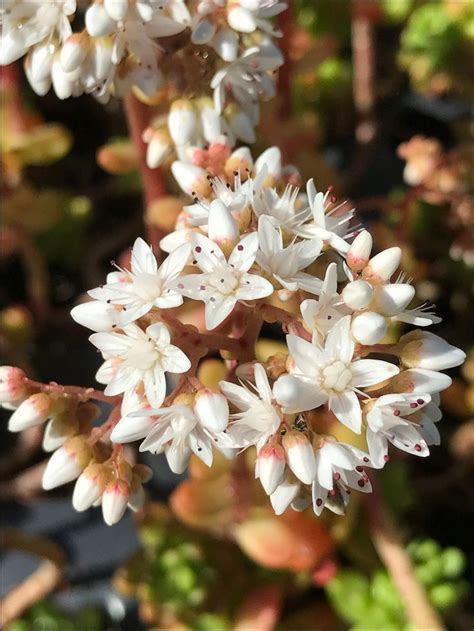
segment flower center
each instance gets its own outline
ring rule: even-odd
[[[160,359],[160,352],[154,341],[150,339],[146,340],[137,340],[134,344],[126,353],[125,358],[128,364],[135,368],[146,370],[150,369]]]
[[[154,302],[161,294],[161,283],[159,278],[157,275],[148,273],[143,273],[136,275],[133,281],[133,287],[137,295],[145,302]]]
[[[341,361],[337,360],[324,368],[322,372],[322,386],[324,389],[339,392],[345,391],[352,379],[352,373],[349,367]]]
[[[223,267],[218,269],[209,275],[209,285],[217,290],[220,294],[227,295],[233,294],[239,285],[239,281],[234,270]]]

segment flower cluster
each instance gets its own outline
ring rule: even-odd
[[[96,379],[106,386],[104,393],[76,396],[65,387],[32,383],[19,369],[4,367],[0,375],[1,403],[14,409],[9,428],[14,432],[48,421],[46,447],[55,450],[44,473],[44,487],[49,488],[77,479],[72,503],[80,510],[101,502],[107,524],[116,522],[129,505],[133,510],[141,505],[147,470],[127,463],[122,444],[141,440],[140,450],[165,454],[172,471],[183,472],[192,453],[211,467],[215,448],[230,459],[249,447],[257,448],[255,471],[276,513],[312,506],[318,516],[325,507],[343,514],[352,490],[371,492],[368,468],[382,468],[389,459],[389,445],[422,458],[429,454],[429,445],[438,445],[439,395],[452,381],[443,371],[462,363],[466,355],[434,334],[417,327],[401,336],[396,343],[384,343],[388,327],[394,335],[403,322],[423,328],[440,320],[424,307],[412,307],[416,289],[400,275],[394,280],[401,261],[401,250],[396,246],[374,254],[369,232],[351,229],[353,210],[337,202],[331,192],[319,193],[311,179],[303,192],[295,184],[300,178],[294,168],[283,166],[279,149],[271,147],[254,162],[247,147],[236,150],[211,171],[177,160],[172,169],[180,187],[195,198],[177,219],[176,229],[162,240],[162,248],[170,254],[159,264],[151,247],[138,237],[131,251],[128,268],[110,272],[104,285],[89,291],[90,299],[72,309],[72,318],[95,332],[89,338],[104,357]],[[253,347],[264,323],[279,323],[286,334],[286,352],[257,363]],[[209,353],[220,353],[228,375],[212,390],[198,379],[198,366]],[[114,410],[104,425],[94,428],[95,406],[85,398],[110,400]],[[341,424],[353,433],[354,441],[341,442],[335,437]],[[195,326],[188,325],[190,308]]]
[[[229,153],[236,141],[255,142],[255,126],[259,118],[259,99],[272,97],[275,92],[273,73],[284,61],[273,39],[280,34],[272,27],[271,19],[285,9],[285,3],[272,0],[101,0],[79,4],[72,0],[52,0],[46,3],[34,1],[6,0],[0,10],[0,65],[9,64],[24,56],[26,76],[35,92],[42,96],[52,87],[59,99],[90,93],[105,104],[112,96],[124,96],[132,89],[143,99],[155,104],[166,104],[165,113],[158,116],[143,135],[148,147],[148,163],[151,168],[157,167],[174,151],[180,159],[197,164],[213,160],[216,154]],[[82,30],[72,31],[76,23],[85,25]],[[181,98],[189,92],[193,98]]]

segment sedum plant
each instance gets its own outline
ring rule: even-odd
[[[253,143],[260,100],[275,93],[274,71],[283,61],[271,19],[286,7],[275,0],[138,1],[114,0],[79,4],[85,27],[74,32],[76,2],[7,2],[2,11],[2,63],[9,63],[25,55],[26,74],[35,91],[44,95],[51,85],[60,99],[88,92],[102,101],[135,93],[144,101],[160,103],[161,113],[145,134],[148,168],[155,168],[172,155],[171,173],[189,201],[177,218],[174,229],[159,242],[166,259],[140,237],[134,243],[128,264],[114,266],[102,285],[89,291],[90,300],[73,308],[72,319],[93,331],[90,340],[104,359],[95,377],[104,390],[34,382],[19,368],[5,366],[0,369],[0,403],[12,410],[9,427],[14,433],[46,422],[43,448],[52,453],[42,479],[45,490],[75,481],[72,503],[79,512],[100,504],[106,524],[117,524],[128,507],[136,511],[144,505],[144,484],[152,473],[145,465],[131,463],[124,444],[139,442],[139,450],[165,454],[172,472],[183,473],[192,453],[211,468],[216,450],[231,460],[250,447],[256,447],[255,472],[276,514],[311,507],[318,516],[325,508],[342,515],[353,491],[372,492],[367,469],[381,469],[389,459],[389,446],[423,458],[438,441],[439,393],[450,385],[452,379],[442,371],[462,364],[465,354],[426,329],[440,320],[428,305],[418,304],[413,287],[400,269],[402,251],[397,246],[375,253],[370,233],[354,223],[354,210],[337,200],[332,191],[318,191],[313,178],[304,184],[295,166],[285,165],[278,147],[269,147],[255,159],[247,146],[235,146],[240,141]],[[275,325],[286,337],[285,350],[257,363],[254,348],[264,326]],[[226,375],[215,388],[205,387],[197,375],[204,358],[218,355],[225,361]],[[386,335],[394,322],[412,325],[411,331],[388,341]],[[108,403],[110,413],[101,423],[98,402]],[[335,438],[337,426],[347,428],[347,443]]]

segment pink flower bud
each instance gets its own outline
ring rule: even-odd
[[[296,477],[302,482],[306,484],[311,484],[316,474],[316,462],[313,447],[305,435],[296,431],[288,431],[283,437],[283,446],[286,453],[288,465]]]
[[[285,468],[286,463],[284,450],[280,445],[269,443],[262,448],[258,454],[256,466],[256,473],[266,493],[270,495],[276,490],[281,481]]]
[[[111,526],[119,522],[125,513],[130,495],[130,486],[123,480],[115,480],[106,485],[102,498],[102,505],[103,517],[106,524]]]
[[[373,297],[373,289],[370,283],[360,279],[348,283],[344,288],[342,292],[342,297],[345,303],[350,309],[357,310],[363,309],[369,305]]]
[[[11,432],[18,432],[39,425],[46,421],[51,410],[52,404],[50,396],[44,393],[38,393],[31,396],[20,404],[10,418],[8,427]]]
[[[193,193],[197,195],[207,196],[210,192],[210,185],[207,179],[207,172],[202,168],[195,165],[180,161],[174,161],[171,167],[172,173],[178,184],[185,193],[192,195]]]
[[[393,247],[384,250],[372,258],[370,260],[367,266],[363,269],[362,274],[363,279],[375,284],[389,281],[394,272],[396,271],[400,264],[401,258],[401,249],[398,247]]]
[[[347,262],[350,268],[355,271],[360,271],[368,264],[373,242],[370,233],[364,230],[357,235],[350,247],[347,256]]]
[[[87,466],[77,480],[74,489],[72,500],[73,507],[80,512],[89,508],[101,497],[104,490],[106,479],[105,468],[102,464],[94,463]]]
[[[383,338],[387,330],[387,324],[385,318],[379,314],[371,311],[364,312],[354,317],[351,326],[351,333],[355,340],[361,344],[366,345],[376,344]]]
[[[60,53],[60,61],[62,69],[67,73],[72,72],[81,66],[86,57],[88,49],[88,36],[84,33],[75,33],[68,37],[63,46]]]
[[[198,417],[201,424],[212,432],[221,432],[227,428],[229,417],[229,407],[226,399],[222,394],[216,393],[206,389],[199,391],[195,398],[194,407],[195,412]]]
[[[19,368],[8,366],[0,366],[0,404],[18,404],[27,396],[26,379],[26,374]]]

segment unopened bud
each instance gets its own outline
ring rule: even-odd
[[[247,114],[235,105],[234,104],[227,107],[224,114],[231,130],[236,137],[244,142],[252,144],[256,139],[255,131],[251,120]]]
[[[247,179],[248,175],[253,167],[253,162],[250,150],[248,147],[240,147],[233,152],[226,161],[224,171],[227,177],[231,177],[234,173],[239,173],[242,180]]]
[[[283,437],[282,442],[286,454],[289,467],[297,478],[306,484],[311,484],[316,474],[316,462],[313,447],[305,435],[297,431],[288,431]]]
[[[168,117],[168,126],[171,137],[176,145],[184,145],[192,141],[197,127],[197,115],[191,101],[182,99],[176,101],[171,105]]]
[[[370,260],[367,266],[363,269],[362,274],[363,279],[375,284],[389,281],[394,272],[396,271],[400,264],[401,258],[401,249],[398,247],[393,247],[384,250],[372,258]]]
[[[364,230],[357,235],[350,247],[347,256],[347,263],[353,271],[360,271],[368,264],[373,242],[371,234],[367,231]]]
[[[128,10],[129,0],[104,0],[104,7],[109,15],[113,20],[120,21],[124,19],[127,14]]]
[[[67,483],[77,478],[82,472],[90,460],[92,453],[85,437],[81,436],[77,436],[68,440],[64,445],[54,452],[49,461],[43,475],[43,489],[49,490]]]
[[[366,345],[370,345],[378,343],[385,335],[387,331],[387,324],[385,318],[379,314],[371,311],[367,311],[357,315],[353,318],[351,326],[351,333],[355,340],[361,344]]]
[[[388,317],[394,316],[399,314],[406,308],[413,298],[415,294],[415,288],[411,285],[407,283],[396,283],[378,286],[376,286],[372,308],[378,311]]]
[[[152,169],[159,167],[171,152],[172,147],[171,143],[171,139],[168,133],[165,129],[158,129],[154,130],[145,130],[144,139],[147,144],[146,162],[148,167]]]
[[[108,13],[102,3],[95,2],[87,8],[85,15],[85,23],[88,33],[93,37],[102,37],[111,34],[116,27],[115,21]]]
[[[347,306],[355,311],[363,309],[369,305],[373,296],[373,289],[369,282],[362,280],[356,280],[348,283],[344,288],[342,292],[342,298]]]
[[[449,387],[453,380],[447,375],[439,372],[417,368],[402,371],[391,379],[390,386],[393,393],[410,393],[431,394],[439,392]]]
[[[270,495],[276,490],[282,479],[286,464],[285,453],[281,445],[269,443],[262,448],[258,454],[256,466],[256,472],[266,493]]]
[[[86,33],[74,33],[68,37],[63,46],[60,53],[60,61],[62,69],[66,72],[72,72],[81,66],[86,57],[89,39]]]
[[[126,511],[130,493],[130,486],[124,481],[119,479],[113,481],[106,485],[102,498],[102,509],[104,521],[107,525],[111,526],[119,522],[122,518]]]
[[[203,169],[201,167],[180,161],[174,161],[171,167],[172,173],[178,184],[184,192],[190,195],[201,195],[206,197],[210,194],[211,190],[210,184],[207,178],[207,172]]]
[[[211,202],[208,221],[208,235],[211,240],[216,242],[222,247],[222,245],[227,245],[227,250],[231,251],[239,237],[239,229],[235,220],[229,210],[220,200],[217,199]]]
[[[298,494],[301,487],[300,482],[291,475],[289,473],[270,496],[271,503],[276,515],[281,515],[291,504]]]
[[[281,152],[278,147],[270,147],[259,156],[256,161],[254,170],[257,175],[265,166],[267,173],[267,177],[274,181],[280,178],[282,170],[282,163]]]
[[[80,512],[85,510],[92,506],[101,497],[107,482],[107,467],[101,464],[94,463],[87,466],[77,480],[74,489],[72,500],[73,507]]]
[[[38,393],[32,395],[20,404],[18,408],[14,412],[10,418],[8,427],[11,432],[18,432],[39,425],[46,421],[50,413],[52,406],[52,402],[50,396],[44,393]]]
[[[20,368],[8,366],[0,366],[0,404],[16,404],[21,402],[27,395],[26,379],[26,374]]]
[[[409,368],[419,368],[436,371],[447,369],[460,365],[464,362],[466,355],[462,350],[449,344],[439,336],[425,331],[416,330],[401,337],[399,344],[399,353],[402,363]]]
[[[229,417],[229,409],[227,399],[221,394],[204,388],[197,393],[194,404],[194,409],[198,417],[201,424],[212,432],[221,432],[227,428]]]

